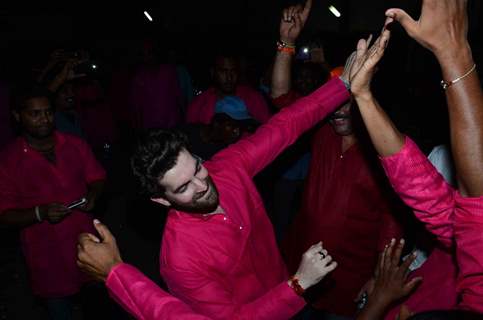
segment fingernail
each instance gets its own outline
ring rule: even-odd
[[[404,238],[401,238],[400,240],[400,244],[404,244],[405,242]]]
[[[393,238],[391,240],[391,244],[395,244],[396,240],[397,239]]]
[[[97,219],[95,219],[93,220],[94,224],[100,224],[100,221]]]

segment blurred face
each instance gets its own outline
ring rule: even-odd
[[[353,133],[351,113],[351,102],[348,102],[338,110],[329,117],[329,122],[332,126],[334,130],[338,135],[345,136],[351,135]]]
[[[202,165],[201,160],[194,157],[186,150],[182,150],[178,156],[177,161],[174,167],[167,171],[160,181],[160,185],[166,189],[164,198],[157,198],[152,200],[167,206],[171,206],[175,209],[191,213],[211,213],[218,207],[219,201],[218,192],[206,168]]]
[[[314,71],[307,67],[302,66],[300,70],[296,73],[294,81],[294,89],[300,94],[304,96],[308,95],[316,90],[320,86],[322,82],[320,78],[316,75]]]
[[[73,110],[75,107],[75,96],[74,92],[73,85],[69,83],[66,83],[60,90],[57,94],[55,100],[55,104],[57,108],[57,110],[65,111],[66,110]]]
[[[239,75],[238,64],[234,58],[223,57],[219,57],[216,61],[214,71],[214,80],[217,87],[223,94],[228,95],[234,95]]]
[[[33,98],[26,101],[26,106],[19,112],[14,114],[15,118],[20,124],[23,132],[36,139],[42,139],[50,137],[53,133],[55,127],[54,124],[54,118],[53,109],[49,101],[46,97],[39,97],[37,98]]]

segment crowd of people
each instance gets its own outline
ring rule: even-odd
[[[2,126],[0,161],[0,225],[19,229],[21,246],[27,268],[32,294],[38,297],[51,319],[73,319],[75,296],[90,296],[82,304],[84,319],[120,319],[129,315],[142,320],[180,319],[323,319],[327,320],[430,319],[483,319],[483,93],[468,38],[467,0],[424,0],[417,21],[402,9],[387,9],[381,33],[359,41],[343,67],[329,68],[318,46],[308,58],[297,51],[297,42],[311,13],[313,0],[283,9],[273,61],[257,86],[242,78],[240,57],[224,50],[213,57],[210,88],[196,95],[186,67],[160,62],[156,44],[145,42],[141,64],[116,76],[106,88],[93,74],[97,66],[86,51],[54,50],[47,64],[28,80],[10,87],[0,82],[0,119]],[[400,132],[373,90],[372,81],[390,43],[391,29],[398,23],[412,39],[431,52],[440,66],[449,119],[450,143],[434,145],[430,153],[421,151],[416,137]],[[102,197],[116,189],[117,175],[129,175],[115,170],[119,148],[130,153],[130,170],[146,202],[156,203],[156,213],[165,216],[158,259],[151,257],[153,266],[158,266],[162,284],[152,280],[130,262],[125,262],[115,238],[121,236],[102,223]],[[136,219],[143,223],[143,212],[136,212]],[[114,301],[125,311],[113,309]],[[9,131],[9,113],[14,123]]]

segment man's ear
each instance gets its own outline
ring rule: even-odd
[[[171,206],[171,204],[167,199],[160,197],[158,198],[151,198],[151,201],[158,203],[164,206],[169,207]]]

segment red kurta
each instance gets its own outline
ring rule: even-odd
[[[88,145],[79,138],[57,132],[55,136],[56,140],[56,164],[52,164],[39,153],[28,146],[23,138],[18,138],[0,154],[0,213],[10,209],[31,208],[35,206],[56,202],[66,204],[79,199],[86,195],[88,184],[97,180],[105,179],[105,172],[95,159]],[[51,224],[46,221],[26,227],[21,231],[21,241],[23,250],[29,270],[33,293],[43,297],[62,297],[76,293],[86,278],[77,267],[76,263],[78,235],[83,232],[94,232],[92,224],[92,218],[87,214],[74,209],[67,217],[57,224]]]
[[[195,311],[216,319],[264,319],[269,320],[288,319],[298,312],[305,303],[287,284],[288,276],[276,244],[272,226],[266,214],[262,201],[253,181],[253,176],[275,159],[284,149],[295,141],[299,136],[348,99],[349,95],[343,83],[338,79],[334,79],[311,95],[299,100],[292,106],[286,108],[273,117],[252,135],[220,152],[205,164],[220,194],[220,204],[226,214],[218,214],[205,217],[172,210],[170,211],[163,236],[160,261],[160,271],[172,294],[184,301]],[[145,319],[155,319],[146,315]]]
[[[336,134],[330,125],[324,125],[314,136],[312,148],[312,157],[306,186],[303,196],[301,211],[296,218],[286,242],[287,256],[293,271],[296,267],[296,261],[308,246],[319,241],[323,241],[323,245],[339,265],[316,290],[315,307],[340,315],[352,316],[357,309],[354,300],[362,286],[372,277],[379,252],[394,237],[398,237],[400,232],[398,225],[392,216],[390,202],[393,194],[386,192],[390,188],[379,165],[375,151],[362,149],[362,144],[356,143],[342,154],[342,137]]]

